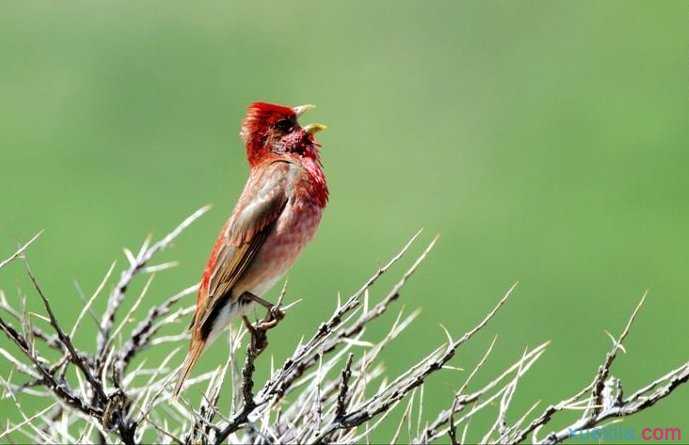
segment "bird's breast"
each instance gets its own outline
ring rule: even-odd
[[[236,287],[237,295],[248,291],[260,296],[273,286],[292,266],[304,247],[314,236],[321,220],[322,208],[312,201],[292,196],[276,222],[273,231],[269,234],[248,270]]]

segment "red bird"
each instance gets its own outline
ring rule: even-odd
[[[192,335],[188,354],[185,360],[174,392],[176,396],[203,351],[229,324],[232,318],[243,313],[251,302],[269,304],[261,298],[290,268],[304,247],[315,234],[328,199],[328,189],[320,158],[320,144],[314,139],[314,134],[326,128],[323,124],[311,124],[301,127],[296,119],[304,112],[314,108],[311,104],[293,107],[258,102],[250,105],[242,123],[240,135],[245,145],[250,171],[248,180],[231,216],[222,229],[212,249],[200,283],[194,316],[190,327]]]

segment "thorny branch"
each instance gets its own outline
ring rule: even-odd
[[[31,243],[39,237],[40,233],[0,264],[0,269],[16,259],[22,259],[26,265],[26,272],[48,315],[46,320],[57,335],[51,337],[32,324],[25,312],[14,309],[2,293],[0,300],[0,308],[17,320],[23,329],[16,329],[0,316],[0,329],[18,348],[30,362],[27,365],[0,347],[2,354],[15,368],[34,379],[19,386],[7,386],[8,391],[29,394],[31,388],[42,385],[52,392],[54,398],[68,410],[57,417],[45,415],[24,423],[33,427],[33,422],[39,420],[49,427],[42,430],[44,434],[52,434],[55,430],[51,427],[62,423],[67,414],[68,424],[85,423],[104,437],[111,431],[123,443],[136,443],[138,423],[129,417],[129,409],[133,401],[130,397],[137,391],[133,387],[130,395],[118,385],[123,369],[139,350],[144,348],[160,327],[147,325],[169,312],[169,307],[183,296],[192,292],[184,292],[170,299],[160,307],[151,311],[147,320],[134,330],[117,354],[119,366],[113,366],[112,373],[108,373],[104,366],[106,358],[100,348],[94,353],[78,350],[73,341],[76,326],[92,301],[87,304],[70,333],[63,328],[56,316],[46,294],[26,261],[25,252]],[[153,256],[168,245],[187,227],[208,209],[203,207],[188,218],[168,235],[150,247],[145,242],[138,256],[116,285],[110,298],[100,331],[107,339],[115,319],[115,312],[122,302],[127,288],[136,273],[140,271]],[[62,357],[52,365],[49,359],[43,356],[35,341],[36,337],[43,340],[47,345],[61,353]],[[76,375],[77,387],[66,377],[69,364],[79,369]],[[108,390],[110,382],[115,384],[115,390]],[[16,426],[16,431],[24,432],[24,428]]]
[[[97,347],[97,357],[99,362],[103,361],[107,352],[106,347],[116,314],[124,299],[127,289],[134,278],[146,265],[155,254],[163,250],[169,245],[188,227],[197,219],[209,210],[211,206],[204,206],[188,217],[177,227],[166,236],[154,244],[149,246],[149,239],[146,239],[137,256],[133,256],[129,250],[125,250],[130,264],[128,268],[122,272],[120,280],[118,281],[108,299],[108,305],[101,319]]]
[[[519,381],[542,356],[550,342],[526,350],[502,371],[477,387],[473,382],[494,350],[495,338],[450,400],[448,408],[424,421],[423,389],[431,376],[447,368],[456,370],[449,363],[459,349],[481,332],[509,299],[516,284],[476,324],[456,339],[445,329],[447,340],[396,377],[384,374],[382,351],[416,320],[418,310],[406,315],[402,308],[385,335],[378,340],[368,337],[367,328],[378,321],[399,300],[405,285],[432,249],[435,239],[425,248],[407,271],[375,304],[370,304],[373,284],[410,250],[420,232],[343,303],[339,300],[331,316],[320,324],[309,339],[300,341],[288,358],[270,372],[265,382],[257,380],[258,357],[267,350],[269,331],[285,329],[278,325],[294,303],[283,306],[284,289],[275,305],[255,324],[245,318],[245,327],[230,336],[229,354],[225,365],[187,380],[183,392],[207,382],[207,387],[197,409],[187,399],[171,399],[171,383],[176,374],[177,354],[189,337],[186,333],[161,334],[166,326],[175,325],[190,314],[194,307],[174,307],[186,296],[196,292],[196,286],[189,287],[148,310],[133,328],[128,327],[149,289],[150,279],[119,325],[114,325],[133,279],[139,274],[167,269],[172,263],[150,266],[151,260],[206,211],[206,206],[185,219],[178,227],[153,245],[147,239],[136,255],[125,249],[129,264],[108,294],[106,310],[97,322],[98,337],[95,351],[80,350],[74,345],[76,326],[109,281],[111,268],[70,329],[65,329],[54,313],[47,294],[26,262],[25,254],[40,233],[0,263],[0,269],[19,259],[27,264],[27,275],[48,316],[34,315],[56,334],[50,334],[32,322],[26,310],[14,308],[0,290],[0,330],[14,346],[10,349],[0,348],[0,355],[13,370],[1,383],[17,408],[19,421],[7,421],[0,433],[0,439],[60,443],[103,442],[132,444],[146,442],[185,444],[258,443],[358,443],[365,440],[407,399],[392,441],[397,442],[406,426],[408,441],[424,445],[446,436],[451,443],[466,443],[469,436],[486,443],[522,443],[530,437],[534,443],[553,444],[606,425],[612,420],[638,413],[655,405],[689,380],[689,361],[624,397],[621,381],[612,374],[612,366],[646,298],[645,294],[588,384],[571,397],[548,406],[534,417],[538,402],[513,420],[509,407],[518,396]],[[558,413],[573,410],[583,413],[570,425],[540,435]],[[20,400],[25,397],[44,397],[48,393],[52,404],[31,415],[24,412]],[[470,432],[470,421],[480,413],[493,413],[490,429]],[[159,363],[142,352],[164,351],[165,359]],[[219,405],[225,393],[231,402],[229,413]],[[246,342],[243,362],[238,358]],[[51,361],[49,353],[59,357]]]
[[[247,422],[248,417],[256,407],[253,391],[254,383],[255,361],[258,356],[268,347],[267,332],[277,326],[280,321],[284,318],[284,313],[281,307],[284,291],[273,309],[268,311],[264,319],[254,325],[245,316],[243,320],[250,335],[250,339],[247,348],[245,363],[242,372],[242,385],[241,389],[243,398],[243,405],[239,413],[235,415],[225,428],[219,431],[216,442],[221,443],[231,434],[238,430],[241,426]]]

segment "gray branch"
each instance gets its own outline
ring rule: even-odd
[[[410,327],[420,312],[401,309],[380,339],[369,335],[369,327],[380,324],[401,299],[406,285],[429,254],[436,240],[423,249],[407,271],[377,299],[373,295],[379,277],[388,271],[415,246],[419,233],[343,302],[339,299],[331,314],[275,368],[271,359],[269,376],[262,382],[257,370],[268,365],[264,362],[270,335],[280,335],[284,313],[292,315],[295,302],[283,305],[285,287],[274,307],[261,320],[231,332],[227,362],[213,371],[193,376],[186,381],[181,393],[206,385],[200,402],[172,398],[171,391],[180,357],[189,337],[178,322],[191,315],[194,307],[178,305],[181,299],[196,292],[194,285],[150,308],[136,324],[131,325],[151,281],[116,327],[115,321],[129,286],[138,274],[164,270],[174,263],[150,265],[155,255],[170,245],[176,237],[208,209],[202,207],[156,244],[145,242],[136,255],[125,249],[129,263],[107,298],[107,306],[98,323],[100,332],[93,351],[78,349],[72,336],[78,329],[65,329],[54,313],[48,295],[27,265],[28,278],[44,306],[43,329],[33,324],[25,310],[14,307],[0,290],[0,331],[11,341],[8,349],[0,348],[0,360],[6,360],[13,371],[0,381],[15,405],[21,420],[3,424],[0,439],[17,442],[83,443],[90,442],[136,444],[146,442],[185,444],[255,443],[260,444],[330,443],[363,443],[385,420],[398,424],[392,442],[402,441],[405,433],[411,442],[421,444],[444,440],[456,445],[472,439],[484,443],[517,444],[528,440],[543,444],[555,444],[604,426],[614,420],[648,410],[689,381],[689,361],[625,396],[621,380],[613,375],[613,366],[645,301],[645,294],[611,348],[581,391],[536,413],[538,402],[523,412],[512,413],[511,403],[519,397],[520,381],[543,356],[550,342],[522,351],[510,363],[500,364],[502,371],[476,382],[493,350],[497,336],[447,403],[447,408],[429,417],[423,409],[423,388],[434,380],[430,376],[456,369],[451,363],[458,350],[497,323],[489,323],[507,302],[516,284],[462,336],[456,337],[443,328],[447,339],[396,376],[386,373],[383,363],[386,347]],[[554,428],[551,422],[563,411],[581,411],[581,416],[563,428]],[[30,396],[46,398],[46,406],[32,414],[24,412],[22,401]],[[471,420],[478,414],[494,413],[489,427],[482,431],[471,431]],[[0,263],[0,269],[17,259],[23,259],[37,235]],[[77,319],[81,320],[110,278],[111,268]],[[163,326],[180,326],[180,333],[160,335]],[[154,349],[163,362],[150,362],[146,353]],[[231,402],[229,410],[217,405],[224,393]],[[405,407],[400,414],[394,408],[401,404]]]

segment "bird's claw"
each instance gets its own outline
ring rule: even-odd
[[[250,292],[244,292],[243,297],[248,301],[252,301],[265,307],[269,311],[265,319],[257,324],[257,328],[262,329],[260,328],[270,329],[278,322],[284,318],[285,314],[280,306],[280,302],[277,304],[273,304],[266,300]]]
[[[273,305],[269,310],[271,316],[273,320],[278,321],[282,320],[285,316],[285,312],[283,311],[279,305]]]
[[[277,305],[272,305],[268,308],[268,312],[263,320],[255,322],[256,324],[251,323],[246,316],[242,317],[245,325],[251,336],[252,348],[257,351],[263,350],[268,344],[266,332],[274,327],[284,318],[285,314],[283,310]]]
[[[268,313],[265,319],[261,321],[257,324],[257,328],[261,330],[266,331],[274,327],[280,321],[284,318],[285,314],[279,306],[273,305],[268,309]]]

